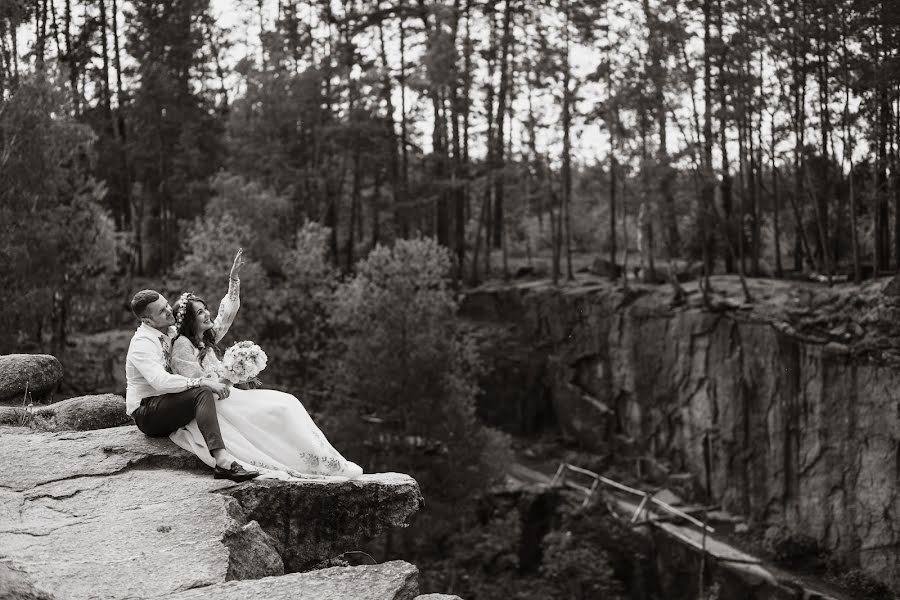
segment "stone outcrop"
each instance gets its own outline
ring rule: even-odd
[[[186,591],[168,596],[165,600],[292,600],[298,598],[305,600],[329,600],[336,599],[369,600],[415,600],[418,588],[417,579],[418,570],[412,565],[402,561],[392,561],[381,564],[350,567],[336,567],[278,577],[268,577],[252,581],[235,581]]]
[[[30,410],[14,406],[0,406],[0,425],[26,425],[42,431],[81,431],[101,429],[132,423],[131,417],[126,414],[124,397],[113,394],[100,394],[67,399],[50,405],[34,407]]]
[[[15,400],[21,400],[27,388],[35,400],[41,400],[48,394],[56,389],[62,378],[62,367],[59,361],[51,355],[39,354],[12,354],[8,355],[0,355],[0,401]]]
[[[248,518],[255,520],[275,538],[276,548],[283,559],[288,571],[307,570],[325,558],[358,548],[348,546],[348,540],[369,539],[390,528],[405,526],[406,520],[419,509],[423,501],[416,482],[408,476],[395,473],[364,475],[354,480],[341,483],[300,482],[293,488],[299,492],[286,494],[283,482],[259,481],[251,485],[240,486],[225,492],[238,500]]]
[[[239,485],[215,479],[200,461],[165,439],[148,438],[130,426],[93,431],[57,433],[36,432],[25,428],[0,427],[0,462],[5,468],[0,490],[0,563],[6,570],[0,574],[37,597],[86,598],[167,597],[190,589],[212,586],[231,580],[263,578],[293,570],[293,564],[321,561],[345,550],[352,550],[386,527],[405,524],[422,502],[416,483],[406,475],[373,474],[343,485],[316,480],[250,482]],[[330,530],[338,539],[305,538],[303,527],[316,530],[318,520],[350,515],[354,519]],[[288,542],[302,549],[303,562],[285,548]],[[331,507],[328,515],[315,512],[327,504]],[[284,510],[292,511],[290,523],[282,519]]]
[[[900,589],[900,412],[898,408],[900,315],[897,299],[881,295],[884,280],[859,288],[849,286],[832,288],[786,282],[749,281],[755,303],[745,304],[735,278],[713,278],[712,312],[703,307],[696,283],[686,283],[687,302],[676,303],[669,286],[630,286],[627,290],[597,279],[556,288],[545,282],[481,288],[467,294],[462,314],[473,321],[514,324],[521,344],[546,353],[545,390],[522,389],[522,397],[544,394],[562,429],[590,447],[615,443],[619,449],[652,456],[676,469],[692,471],[699,486],[731,512],[749,516],[754,522],[774,524],[815,537],[818,545]]]

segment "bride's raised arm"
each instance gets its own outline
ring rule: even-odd
[[[244,263],[242,258],[243,250],[239,249],[234,260],[230,275],[228,293],[220,302],[218,312],[213,325],[213,330],[215,337],[215,341],[218,342],[223,338],[234,321],[240,306],[240,287],[239,272]]]

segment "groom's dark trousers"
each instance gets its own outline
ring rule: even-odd
[[[192,419],[196,418],[198,427],[206,442],[209,452],[225,448],[219,427],[214,393],[206,387],[196,387],[182,392],[159,395],[142,399],[140,405],[132,414],[138,429],[148,436],[163,437],[188,424]]]

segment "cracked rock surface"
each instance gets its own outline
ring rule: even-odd
[[[297,553],[310,561],[323,560],[355,547],[386,527],[401,525],[418,509],[421,499],[416,482],[404,474],[369,474],[349,488],[333,489],[334,484],[312,480],[251,482],[239,485],[213,479],[207,467],[166,439],[148,438],[131,426],[92,431],[57,433],[36,432],[23,428],[0,427],[0,464],[5,465],[0,490],[0,575],[43,598],[158,598],[235,579],[253,579],[283,574],[287,568],[281,552],[292,558]],[[346,522],[336,538],[327,541],[303,536],[303,528],[314,527],[323,498],[356,519],[356,527]],[[280,531],[267,528],[268,511],[278,512]],[[354,509],[350,506],[375,498],[380,502]],[[289,515],[279,514],[287,508],[296,512]],[[252,508],[241,506],[245,499]]]
[[[415,600],[418,588],[416,567],[403,561],[392,561],[381,564],[351,567],[336,567],[308,572],[291,574],[280,577],[268,577],[252,581],[236,581],[187,591],[169,596],[165,600],[244,600],[248,598],[264,598],[268,600],[292,600],[298,598],[309,600],[351,599],[356,600]]]
[[[523,403],[544,397],[563,431],[591,448],[614,443],[617,451],[654,457],[676,469],[692,472],[695,481],[729,512],[746,515],[755,523],[777,525],[815,538],[818,544],[900,590],[900,357],[900,301],[885,278],[859,287],[845,284],[833,288],[787,281],[747,280],[755,302],[745,304],[738,279],[724,276],[712,278],[712,311],[703,306],[696,282],[684,284],[687,301],[675,303],[671,286],[630,285],[627,289],[596,278],[556,287],[547,282],[484,286],[467,294],[461,313],[476,323],[512,325],[520,345],[543,352],[546,372],[537,389],[522,389]]]

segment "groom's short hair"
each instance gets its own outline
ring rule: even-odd
[[[135,316],[139,318],[144,317],[147,306],[160,298],[161,296],[158,292],[148,289],[137,292],[131,300],[131,309]]]

